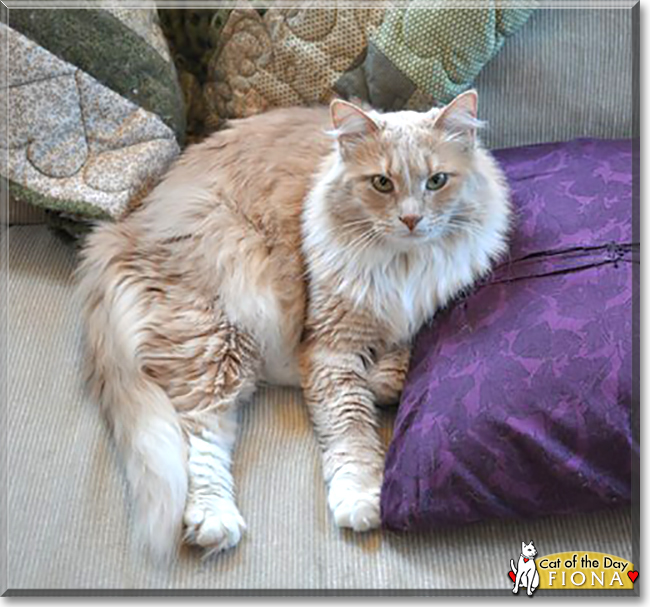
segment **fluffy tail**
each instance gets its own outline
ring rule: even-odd
[[[515,567],[514,561],[512,558],[510,562],[511,564],[511,569],[513,573],[517,574],[517,569]]]
[[[187,448],[174,407],[164,390],[143,373],[137,352],[143,340],[151,311],[147,309],[143,288],[120,260],[129,237],[122,225],[103,224],[89,236],[78,271],[78,291],[82,301],[88,349],[88,374],[91,387],[99,399],[111,427],[135,503],[135,523],[139,539],[149,547],[155,558],[166,559],[173,554],[179,539],[187,491]]]

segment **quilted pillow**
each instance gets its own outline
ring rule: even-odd
[[[631,429],[631,406],[638,398],[638,383],[633,382],[633,326],[632,322],[633,266],[640,261],[632,231],[632,141],[578,140],[570,142],[509,149],[495,152],[511,184],[517,219],[509,259],[469,296],[442,313],[418,336],[387,457],[382,497],[383,524],[397,530],[422,530],[442,525],[468,523],[489,518],[527,517],[587,511],[631,502],[631,459],[639,454]]]
[[[158,22],[154,4],[145,0],[140,9],[104,8],[65,9],[22,9],[11,11],[8,26],[0,23],[0,36],[8,51],[9,104],[8,129],[2,138],[7,144],[8,163],[0,170],[9,182],[11,195],[16,199],[55,211],[87,217],[120,217],[133,195],[141,192],[169,163],[179,152],[185,129],[183,99],[176,72]]]
[[[432,105],[446,103],[469,87],[482,68],[501,48],[505,40],[524,24],[532,12],[533,2],[522,2],[519,8],[495,8],[492,4],[469,9],[425,8],[417,5],[402,7],[378,6],[370,8],[270,8],[261,15],[251,8],[234,8],[220,33],[217,47],[208,65],[205,100],[211,112],[223,118],[239,117],[261,112],[271,107],[328,102],[333,96],[356,97],[380,109],[429,109]]]

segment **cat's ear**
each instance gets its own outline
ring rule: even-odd
[[[482,126],[482,122],[478,118],[478,93],[474,90],[470,90],[461,94],[454,99],[440,111],[432,110],[434,123],[434,127],[444,130],[451,137],[455,139],[463,140],[472,145],[476,142],[476,130]]]
[[[334,128],[334,132],[340,144],[344,145],[357,143],[362,139],[378,132],[379,127],[375,121],[365,112],[360,108],[353,104],[343,100],[337,99],[330,104],[330,112],[332,124]]]
[[[526,546],[525,542],[522,541],[522,554]]]

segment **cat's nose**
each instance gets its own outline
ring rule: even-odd
[[[416,226],[422,219],[422,217],[418,215],[406,215],[398,217],[400,218],[398,219],[408,227],[410,231],[413,231]]]

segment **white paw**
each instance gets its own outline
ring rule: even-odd
[[[246,528],[245,522],[234,504],[225,499],[205,504],[190,504],[187,508],[184,515],[184,521],[186,528],[185,539],[187,543],[194,544],[206,549],[208,554],[220,552],[236,546],[241,539]]]
[[[376,528],[380,526],[380,507],[379,492],[360,491],[348,490],[343,494],[330,490],[329,502],[334,518],[335,522],[338,527],[350,528],[358,532],[364,532]]]

